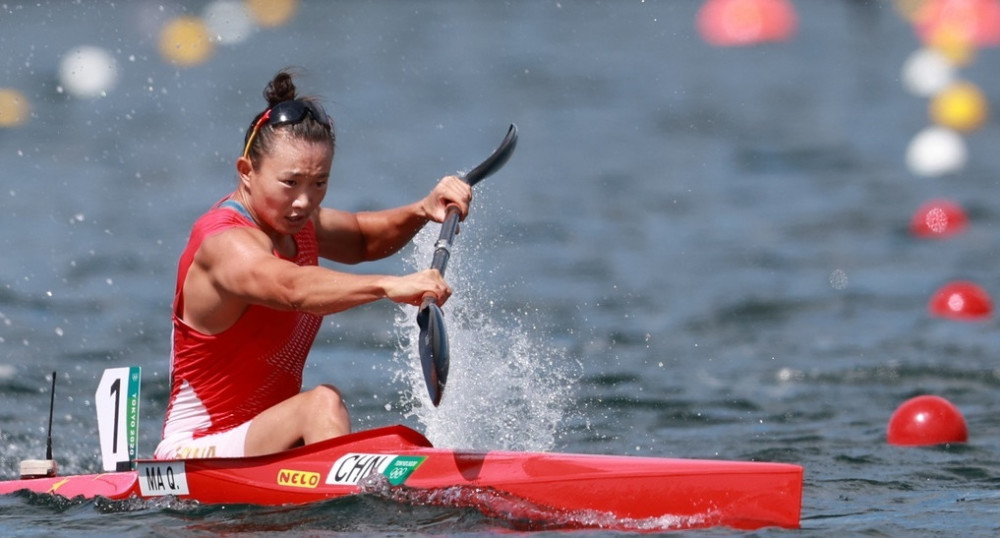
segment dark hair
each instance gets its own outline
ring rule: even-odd
[[[274,143],[276,131],[281,130],[293,138],[315,142],[329,142],[332,152],[335,148],[335,134],[331,118],[329,126],[324,125],[310,114],[307,114],[303,120],[297,123],[275,126],[268,123],[261,125],[249,148],[248,156],[255,165],[260,157],[269,153]],[[311,97],[297,97],[297,90],[292,80],[293,76],[292,72],[286,68],[277,73],[264,89],[263,95],[267,102],[267,108],[255,116],[246,132],[244,140],[244,147],[249,142],[255,126],[263,115],[269,110],[281,102],[295,100],[310,101],[318,104],[318,99]]]

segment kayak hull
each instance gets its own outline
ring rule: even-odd
[[[401,425],[353,434],[267,456],[244,458],[215,458],[180,460],[139,460],[134,471],[0,482],[0,494],[24,490],[70,497],[122,499],[131,497],[152,498],[169,495],[209,504],[285,505],[310,503],[362,493],[373,493],[412,503],[473,507],[491,516],[565,526],[633,529],[696,528],[722,525],[746,530],[769,526],[798,528],[800,519],[803,468],[793,464],[499,451],[475,452],[434,448],[422,435]]]

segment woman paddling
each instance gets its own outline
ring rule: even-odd
[[[452,292],[436,269],[400,276],[344,273],[317,266],[318,257],[349,264],[385,258],[400,250],[429,221],[441,222],[449,204],[457,204],[463,217],[468,213],[472,188],[454,176],[444,177],[424,199],[395,209],[354,213],[320,207],[327,188],[336,143],[332,121],[317,101],[297,96],[291,73],[282,70],[266,85],[267,108],[252,121],[245,137],[243,154],[235,161],[239,179],[236,190],[215,205],[194,224],[189,242],[180,258],[173,311],[173,337],[170,398],[156,458],[237,457],[269,453],[349,433],[351,421],[338,389],[327,384],[302,392],[301,382],[305,360],[324,316],[384,298],[417,306],[425,294],[431,293],[443,303]]]

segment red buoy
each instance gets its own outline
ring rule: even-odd
[[[917,237],[930,238],[943,238],[963,232],[968,227],[968,219],[964,210],[955,202],[944,199],[934,199],[923,204],[913,214],[910,225],[910,232]]]
[[[1000,4],[995,0],[927,0],[921,3],[914,16],[915,28],[923,41],[930,44],[945,45],[951,42],[967,46],[1000,46]]]
[[[961,412],[949,401],[938,396],[924,395],[909,399],[899,406],[890,419],[887,430],[887,440],[889,444],[910,446],[931,445],[950,443],[965,443],[968,439],[967,427]]]
[[[710,44],[717,46],[744,46],[776,41],[784,41],[792,37],[796,30],[797,20],[794,8],[789,0],[707,0],[700,9],[697,16],[697,27],[704,40]]]
[[[986,291],[975,283],[964,281],[955,281],[942,286],[930,299],[928,309],[931,314],[940,317],[965,321],[981,321],[987,319],[991,314],[993,309],[992,302]]]

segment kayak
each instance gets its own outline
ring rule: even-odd
[[[178,460],[136,460],[133,470],[95,474],[21,479],[0,482],[0,495],[24,490],[69,498],[146,499],[168,496],[210,504],[289,505],[312,503],[351,495],[370,494],[414,504],[472,507],[489,516],[526,522],[529,528],[607,528],[621,530],[653,530],[726,526],[744,530],[770,526],[798,528],[800,516],[803,468],[794,464],[536,452],[490,451],[466,451],[435,448],[420,432],[398,425],[359,432],[269,455],[243,458],[209,458]]]
[[[421,433],[401,425],[363,431],[268,455],[238,458],[205,457],[169,460],[137,459],[138,417],[141,370],[138,366],[106,369],[95,394],[104,473],[58,476],[51,445],[52,407],[46,459],[21,461],[21,479],[0,482],[0,495],[24,491],[70,498],[125,500],[170,497],[208,505],[300,505],[365,494],[403,503],[477,509],[485,515],[515,522],[524,529],[589,528],[642,531],[723,526],[749,530],[770,526],[797,528],[800,520],[803,468],[794,464],[536,452],[454,450],[434,447]],[[53,400],[56,375],[53,371]]]

